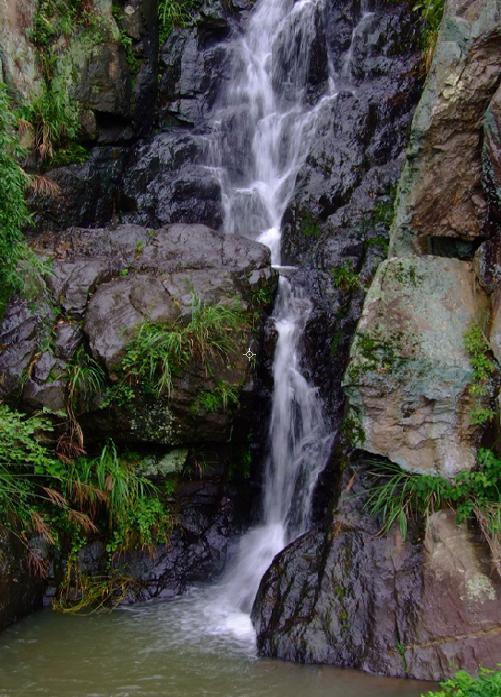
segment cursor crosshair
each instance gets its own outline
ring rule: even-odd
[[[252,352],[251,348],[249,347],[246,353],[243,354],[244,356],[248,358],[249,362],[256,356],[256,354]]]

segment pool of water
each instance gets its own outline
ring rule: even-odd
[[[416,697],[430,688],[430,684],[378,678],[355,672],[324,666],[304,666],[257,658],[248,617],[223,616],[207,596],[207,590],[195,589],[181,598],[170,602],[144,604],[106,614],[83,616],[59,615],[48,610],[37,613],[5,631],[0,637],[0,697],[29,697],[40,695],[51,697]]]

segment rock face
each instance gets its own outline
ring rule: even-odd
[[[351,351],[350,362],[344,381],[345,390],[364,434],[360,447],[369,452],[384,456],[408,470],[423,473],[434,473],[450,476],[474,466],[482,429],[473,420],[475,402],[468,389],[474,381],[473,369],[465,347],[465,334],[488,310],[487,298],[477,286],[471,263],[436,257],[391,258],[381,264],[368,294]]]
[[[402,153],[407,143],[409,126],[418,96],[419,35],[412,15],[404,5],[375,3],[371,15],[363,15],[354,3],[343,1],[329,7],[325,21],[326,40],[337,75],[338,99],[320,105],[311,147],[299,171],[294,193],[283,218],[283,260],[293,264],[313,257],[315,265],[327,270],[339,263],[335,245],[341,239],[357,239],[362,242],[376,223],[378,203],[388,204],[388,195],[400,174]]]
[[[32,0],[1,0],[0,5],[0,80],[12,86],[18,97],[23,99],[32,98],[40,91],[42,84],[42,78],[37,69],[35,48],[28,38],[26,28],[32,26],[35,4]],[[18,68],[22,64],[22,71]]]
[[[486,109],[498,86],[501,73],[499,58],[501,47],[501,3],[497,0],[481,0],[465,3],[451,1],[447,3],[433,62],[422,97],[414,117],[407,159],[400,183],[397,212],[392,232],[391,254],[399,256],[416,253],[434,253],[443,238],[456,238],[466,241],[475,241],[485,236],[484,228],[488,214],[488,205],[481,181],[482,119]]]
[[[0,630],[1,630],[42,606],[43,584],[27,567],[26,558],[26,551],[19,541],[3,531],[0,531]]]
[[[263,579],[253,609],[253,620],[258,634],[258,647],[261,654],[305,663],[330,663],[393,676],[402,676],[435,681],[454,674],[459,666],[475,673],[480,665],[496,668],[501,648],[501,582],[490,572],[488,549],[464,526],[458,527],[452,513],[438,512],[428,520],[423,543],[417,540],[404,542],[396,529],[388,535],[379,535],[377,522],[363,513],[362,502],[369,485],[362,471],[358,470],[341,499],[336,517],[327,531],[311,531],[294,542],[276,557]]]
[[[173,324],[186,322],[191,315],[194,297],[209,305],[239,302],[242,308],[262,316],[263,308],[256,299],[260,291],[272,299],[277,275],[271,270],[269,252],[263,245],[235,236],[225,236],[201,225],[174,225],[154,231],[130,224],[108,229],[71,229],[61,234],[37,236],[35,245],[38,252],[53,259],[49,282],[52,308],[43,313],[44,303],[38,308],[16,301],[9,308],[0,328],[3,344],[0,356],[3,378],[0,388],[5,399],[22,390],[23,400],[30,409],[45,407],[54,412],[62,410],[67,402],[66,387],[71,367],[78,358],[76,351],[89,347],[91,356],[106,372],[111,384],[117,379],[116,374],[128,345],[145,322]],[[86,430],[95,437],[116,433],[118,439],[174,446],[227,441],[231,433],[233,413],[223,409],[202,413],[192,410],[199,394],[215,389],[222,380],[239,392],[251,378],[250,364],[242,354],[259,335],[259,321],[254,330],[250,324],[242,325],[233,354],[211,374],[201,360],[194,358],[181,375],[175,376],[170,395],[138,394],[116,404],[100,407],[106,391],[95,395],[91,403],[79,410],[84,413]]]

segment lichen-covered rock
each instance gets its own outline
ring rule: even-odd
[[[0,0],[0,81],[6,83],[18,98],[25,100],[30,100],[40,93],[43,83],[42,75],[38,67],[35,47],[29,40],[29,33],[32,29],[36,3],[31,0]]]
[[[389,259],[380,266],[368,294],[351,351],[350,363],[345,375],[344,382],[350,405],[363,433],[359,445],[369,452],[384,456],[410,471],[434,473],[451,476],[461,470],[473,467],[481,433],[473,418],[474,401],[468,389],[473,381],[473,371],[465,346],[465,332],[484,316],[488,308],[485,294],[477,287],[471,263],[458,260],[427,256]]]
[[[453,512],[438,511],[428,520],[424,541],[403,541],[397,529],[381,536],[376,521],[365,515],[361,504],[367,492],[364,476],[357,472],[357,478],[351,481],[338,507],[339,511],[328,530],[323,532],[315,530],[298,539],[277,556],[262,580],[253,610],[260,654],[299,662],[326,663],[388,675],[437,680],[453,675],[459,667],[476,673],[478,666],[496,668],[501,650],[501,582],[491,571],[487,546],[464,526],[457,526]]]
[[[463,240],[475,240],[485,235],[484,227],[487,220],[488,208],[481,180],[482,172],[482,117],[499,83],[501,68],[499,57],[501,49],[501,0],[476,0],[467,3],[456,0],[448,0],[430,72],[414,117],[406,162],[400,183],[396,218],[392,230],[391,254],[398,255],[434,252],[434,246],[442,238],[459,238]]]

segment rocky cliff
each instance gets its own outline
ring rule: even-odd
[[[478,526],[459,524],[455,513],[435,510],[433,502],[415,530],[406,530],[401,516],[412,503],[396,480],[426,484],[471,481],[464,472],[479,467],[478,448],[497,445],[498,356],[499,198],[499,135],[498,109],[501,45],[501,5],[497,2],[446,2],[433,62],[413,119],[406,159],[399,182],[388,259],[379,266],[369,290],[350,351],[350,359],[343,382],[349,405],[346,421],[355,451],[341,485],[342,493],[327,529],[306,534],[277,557],[263,580],[253,611],[261,653],[293,660],[334,663],[387,674],[437,680],[461,667],[474,671],[481,665],[496,667],[501,648],[500,590],[496,550],[492,556]],[[392,483],[377,504],[374,497],[380,471]],[[401,503],[393,526],[384,524],[393,496]],[[377,509],[384,514],[379,520],[369,513]]]

